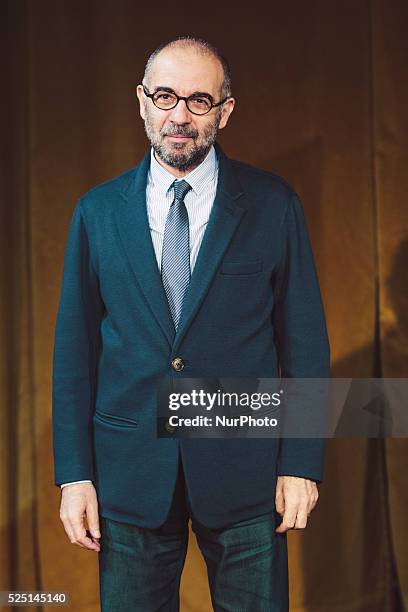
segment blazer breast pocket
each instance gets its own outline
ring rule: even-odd
[[[263,264],[262,259],[255,259],[257,260],[245,261],[225,261],[221,264],[220,273],[222,275],[230,276],[245,275],[253,275],[258,273],[262,270]]]

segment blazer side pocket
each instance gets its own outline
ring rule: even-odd
[[[136,420],[126,417],[104,413],[103,413],[98,410],[94,412],[93,418],[102,422],[111,425],[128,428],[130,427],[137,428],[138,424]]]

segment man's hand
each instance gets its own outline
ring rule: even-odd
[[[283,517],[282,521],[275,531],[277,533],[282,533],[290,529],[301,529],[306,527],[308,516],[316,504],[318,499],[318,492],[317,485],[314,481],[300,477],[290,476],[278,476],[276,489],[275,504],[277,512]]]
[[[101,538],[99,527],[98,505],[96,491],[92,483],[80,483],[65,486],[62,490],[60,513],[60,518],[71,543],[76,544],[84,548],[91,550],[100,551],[100,544],[98,540]],[[84,521],[85,517],[87,521],[90,534],[88,537]]]

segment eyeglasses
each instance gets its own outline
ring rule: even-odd
[[[187,97],[179,96],[173,91],[158,90],[153,94],[148,92],[144,85],[143,87],[144,92],[147,97],[151,98],[156,107],[162,110],[169,110],[177,106],[177,105],[180,100],[184,100],[189,111],[196,115],[202,115],[206,114],[214,107],[216,107],[224,103],[229,98],[227,97],[216,103],[214,103],[213,98],[208,94],[193,94]]]

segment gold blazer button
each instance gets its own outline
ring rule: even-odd
[[[180,357],[176,357],[176,358],[172,360],[172,366],[174,370],[179,371],[183,369],[184,368],[184,364],[182,358]]]
[[[172,433],[176,430],[176,427],[171,425],[168,420],[165,423],[165,430],[166,428],[167,432]]]

